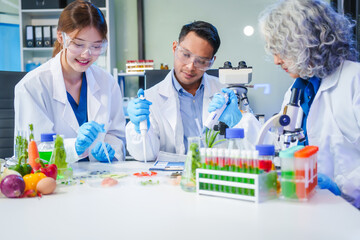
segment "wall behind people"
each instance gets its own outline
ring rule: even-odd
[[[144,5],[145,43],[146,57],[154,60],[155,63],[166,62],[171,68],[173,64],[173,55],[171,50],[172,42],[178,39],[178,35],[182,25],[195,20],[202,20],[207,21],[215,25],[218,29],[221,40],[221,45],[217,54],[217,58],[212,68],[221,67],[225,61],[231,61],[236,66],[239,60],[245,60],[249,66],[253,66],[253,77],[252,84],[258,84],[269,83],[271,88],[270,94],[264,94],[264,88],[254,89],[249,89],[248,95],[251,106],[255,113],[265,113],[267,119],[279,111],[283,98],[285,92],[293,81],[278,67],[274,66],[272,58],[266,55],[264,48],[264,42],[261,38],[257,26],[259,13],[275,0],[240,1],[236,0],[227,0],[223,1],[213,0],[184,0],[180,1],[176,0],[170,0],[166,1],[160,0],[145,0]],[[253,35],[248,37],[244,35],[243,30],[246,25],[253,26],[255,30]]]
[[[18,0],[10,0],[6,1],[1,1],[0,22],[0,71],[21,71],[20,60],[20,48],[19,23],[18,4]]]
[[[260,12],[277,0],[260,0],[252,1],[226,0],[222,1],[214,0],[166,0],[144,0],[145,55],[147,59],[153,59],[155,63],[155,68],[159,69],[161,63],[167,63],[169,67],[173,67],[172,41],[177,40],[181,27],[185,24],[197,20],[207,21],[217,26],[221,39],[221,45],[213,68],[219,68],[227,59],[236,65],[239,60],[245,60],[249,66],[253,66],[253,77],[252,84],[258,84],[269,83],[271,89],[270,94],[264,94],[264,88],[250,89],[248,95],[251,106],[255,113],[264,113],[267,119],[280,110],[281,105],[284,94],[292,82],[286,73],[273,64],[273,59],[265,53],[263,40],[258,31],[257,20]],[[126,60],[138,59],[137,30],[137,1],[131,0],[114,0],[116,11],[115,15],[117,50],[117,65],[119,70],[125,70]],[[252,25],[255,30],[253,35],[249,37],[244,35],[243,30],[246,25]]]

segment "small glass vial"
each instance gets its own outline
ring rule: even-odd
[[[53,137],[57,135],[54,133],[44,133],[42,134],[41,135],[41,142],[38,146],[39,155],[41,160],[43,160],[44,163],[49,163],[54,147],[54,141]]]
[[[274,145],[256,145],[256,149],[258,152],[258,162],[257,160],[258,167],[260,172],[268,172],[272,170],[273,168],[273,164],[275,153],[275,149]]]

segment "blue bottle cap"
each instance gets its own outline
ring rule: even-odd
[[[260,156],[275,155],[275,149],[274,145],[269,145],[263,144],[265,145],[256,145],[256,149],[259,153]]]
[[[55,134],[57,133],[44,133],[42,134],[41,135],[41,142],[50,142],[54,141],[53,136],[57,135]]]
[[[244,138],[244,129],[242,128],[226,128],[226,131],[225,136],[227,139],[232,138]]]

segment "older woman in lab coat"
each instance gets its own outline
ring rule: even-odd
[[[291,88],[294,87],[303,89],[300,102],[304,114],[300,114],[302,127],[306,132],[307,144],[319,146],[318,158],[319,186],[328,189],[337,195],[341,194],[356,206],[360,208],[360,64],[355,62],[356,56],[352,34],[352,25],[346,17],[335,12],[327,3],[317,0],[289,0],[280,2],[266,9],[260,19],[260,27],[266,42],[266,48],[274,57],[274,62],[287,72],[291,77],[296,79],[285,96],[283,106],[289,102]]]
[[[93,64],[97,60],[99,55],[105,51],[107,47],[106,35],[107,27],[104,17],[100,10],[91,3],[83,1],[74,1],[63,10],[59,20],[57,41],[54,48],[54,57],[36,69],[28,73],[15,87],[15,135],[19,131],[28,129],[28,124],[33,123],[35,140],[40,140],[40,134],[53,132],[64,136],[67,155],[67,161],[72,162],[89,155],[100,161],[108,162],[101,145],[97,145],[92,149],[90,154],[89,148],[94,142],[99,132],[106,132],[105,139],[105,145],[111,159],[115,158],[119,160],[124,159],[125,134],[125,120],[122,108],[122,98],[119,86],[111,75]]]

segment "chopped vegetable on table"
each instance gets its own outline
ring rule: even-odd
[[[103,182],[102,180],[101,186],[106,187],[110,187],[115,185],[119,183],[118,182],[117,180],[110,177],[106,177],[108,178],[103,179]]]
[[[146,177],[144,176],[148,177],[157,175],[157,173],[152,171],[151,170],[150,174],[147,172],[143,172],[135,173],[132,175],[139,177]]]
[[[122,178],[126,176],[128,176],[128,174],[124,173],[110,173],[108,174],[103,174],[99,176],[102,178],[111,178],[118,179]]]
[[[152,179],[145,181],[141,181],[141,185],[155,185],[159,184],[159,180],[155,181],[157,182],[150,180]]]

